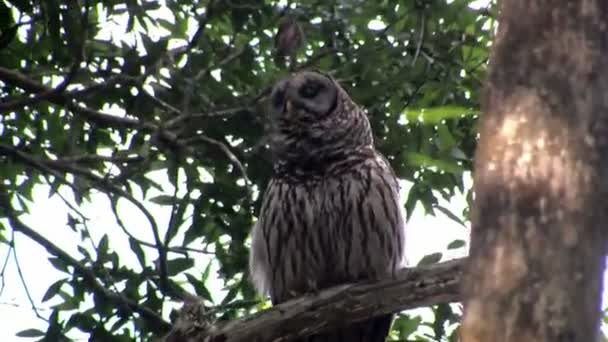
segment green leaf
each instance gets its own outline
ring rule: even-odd
[[[19,11],[25,14],[26,13],[31,13],[33,9],[31,2],[28,0],[9,0],[9,3],[13,4],[14,6],[18,8]]]
[[[419,315],[412,318],[407,315],[402,315],[397,316],[399,317],[394,321],[393,326],[393,330],[397,330],[399,340],[407,341],[410,335],[417,331],[423,319]]]
[[[437,124],[444,120],[469,117],[475,115],[479,115],[479,111],[472,110],[468,108],[456,106],[439,106],[441,107],[421,108],[416,109],[412,108],[407,109],[403,114],[409,122],[422,122],[428,124]]]
[[[434,205],[434,208],[437,209],[447,216],[452,220],[458,223],[462,226],[466,228],[467,226],[464,221],[463,221],[456,215],[450,210],[440,205]]]
[[[23,330],[17,333],[16,336],[21,337],[40,337],[45,335],[45,333],[37,329],[25,329],[27,330]]]
[[[237,295],[239,291],[239,288],[235,286],[234,286],[230,288],[228,292],[224,298],[221,303],[221,305],[224,305],[230,303]]]
[[[213,299],[210,292],[207,288],[204,281],[200,281],[190,274],[187,273],[185,274],[187,278],[189,283],[193,286],[197,295],[198,296],[205,299],[210,301],[213,302]]]
[[[442,159],[436,159],[424,154],[419,153],[415,152],[406,152],[406,159],[408,164],[413,166],[417,166],[425,168],[430,168],[434,167],[442,171],[460,175],[464,172],[463,166],[459,165],[453,161]]]
[[[138,241],[130,237],[129,238],[129,244],[131,249],[134,253],[138,259],[139,263],[142,267],[145,267],[146,263],[145,253],[144,253],[143,249]]]
[[[18,31],[19,26],[18,25],[14,25],[10,27],[1,31],[0,36],[0,50],[2,50],[9,46],[10,44],[14,39]]]
[[[448,244],[447,249],[456,249],[464,247],[466,244],[467,243],[463,240],[459,239],[455,240],[454,240]]]
[[[178,259],[169,260],[167,261],[168,275],[170,276],[174,276],[183,272],[193,267],[194,265],[194,260],[189,258],[176,258]]]
[[[443,255],[441,254],[443,253],[433,253],[423,257],[419,262],[417,266],[426,266],[438,263],[441,259]]]
[[[67,273],[68,271],[68,266],[66,262],[57,257],[49,257],[48,259],[49,261],[56,269]]]
[[[211,259],[207,264],[204,271],[203,272],[202,277],[202,281],[206,283],[208,279],[210,272],[212,264],[213,261]]]
[[[439,148],[441,152],[449,151],[456,146],[457,142],[451,133],[446,125],[442,123],[436,124],[438,136],[439,136],[438,143]]]
[[[66,283],[67,279],[62,279],[55,282],[49,287],[45,293],[42,298],[42,302],[46,302],[47,301],[53,297],[58,294],[62,286]]]
[[[104,256],[108,254],[108,246],[109,242],[108,235],[106,234],[104,234],[100,240],[97,247],[97,251],[101,258],[103,259],[104,258],[100,256]]]
[[[160,195],[149,199],[149,201],[160,205],[173,205],[173,204],[176,200],[173,196],[165,195]]]
[[[63,46],[60,34],[61,25],[60,14],[60,10],[59,3],[55,0],[48,0],[44,2],[46,10],[46,15],[48,22],[47,29],[50,34],[51,39],[53,46],[55,52],[62,50]]]

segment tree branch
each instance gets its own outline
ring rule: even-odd
[[[372,283],[348,284],[324,290],[317,294],[300,297],[249,317],[212,327],[204,321],[204,314],[198,316],[192,312],[204,312],[204,310],[189,308],[185,319],[192,322],[176,324],[171,333],[167,336],[166,341],[178,341],[182,340],[207,342],[284,341],[320,332],[334,326],[357,322],[373,317],[419,307],[459,301],[460,297],[460,280],[466,257],[430,266],[401,270],[392,278]],[[179,320],[184,320],[183,313]]]
[[[153,132],[157,127],[153,124],[143,122],[139,120],[125,117],[121,117],[114,115],[96,111],[86,107],[76,105],[70,97],[64,93],[56,93],[54,89],[30,79],[25,75],[16,71],[0,67],[0,81],[7,83],[20,88],[29,93],[38,93],[48,94],[37,100],[45,100],[60,106],[64,106],[94,123],[115,128],[137,128],[146,129]],[[0,113],[16,110],[21,104],[19,103],[10,102],[6,103],[0,103]]]

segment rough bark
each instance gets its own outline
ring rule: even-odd
[[[503,0],[498,36],[495,43],[482,106],[481,136],[476,157],[472,235],[470,256],[463,282],[465,313],[460,335],[464,342],[510,341],[525,342],[573,341],[588,342],[597,340],[600,320],[600,300],[606,243],[605,225],[608,220],[608,148],[608,2],[604,0],[569,1],[565,0]]]
[[[372,283],[349,284],[328,289],[313,295],[305,296],[286,302],[252,316],[220,325],[213,326],[204,320],[202,309],[192,304],[187,304],[170,334],[166,337],[165,341],[176,342],[209,342],[213,341],[232,342],[259,342],[282,341],[319,332],[333,326],[355,322],[407,309],[443,303],[455,302],[459,300],[460,281],[464,259],[459,259],[431,266],[400,270],[394,278]]]

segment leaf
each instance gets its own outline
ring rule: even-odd
[[[97,323],[94,318],[90,315],[85,314],[81,313],[76,313],[71,316],[66,325],[69,327],[71,326],[76,327],[85,332],[92,332],[94,329]]]
[[[400,340],[406,341],[410,335],[417,331],[423,319],[419,315],[412,318],[407,315],[399,315],[393,324],[393,329],[398,331],[398,336]]]
[[[239,291],[239,288],[235,286],[232,286],[229,291],[224,298],[221,303],[221,305],[224,305],[230,303],[237,295]]]
[[[450,151],[457,143],[452,134],[446,125],[442,123],[436,125],[437,129],[437,133],[439,138],[438,140],[438,144],[440,151],[444,152],[446,151]]]
[[[60,290],[62,285],[66,283],[67,279],[62,279],[57,281],[50,286],[45,293],[42,298],[42,302],[46,302],[47,301],[59,293]]]
[[[436,159],[424,154],[419,153],[415,152],[406,152],[406,159],[408,164],[413,166],[417,166],[425,168],[430,168],[434,167],[442,171],[448,172],[454,174],[460,175],[464,172],[464,168],[453,161],[448,160]]]
[[[23,330],[17,333],[16,336],[21,337],[40,337],[45,335],[45,333],[37,329],[25,329],[27,330]]]
[[[60,35],[61,24],[60,15],[60,10],[59,3],[55,0],[48,0],[44,2],[46,11],[46,15],[48,20],[48,24],[47,29],[50,34],[51,39],[53,46],[55,52],[62,50],[63,46]]]
[[[100,240],[97,247],[97,251],[100,256],[101,259],[103,259],[102,255],[103,256],[104,256],[108,254],[108,238],[107,234],[104,234]]]
[[[49,257],[48,259],[51,264],[57,269],[63,272],[68,272],[68,266],[64,261],[57,257]]]
[[[149,201],[160,205],[173,205],[176,199],[172,196],[166,195],[160,195],[149,199]]]
[[[134,239],[130,237],[129,238],[129,244],[132,251],[133,251],[142,267],[145,267],[146,263],[146,260],[144,251],[139,242]]]
[[[0,33],[1,31],[3,36],[6,30],[16,26],[15,24],[14,26],[14,20],[11,11],[8,7],[4,2],[0,2]]]
[[[417,266],[426,266],[438,263],[441,259],[442,257],[442,253],[433,253],[423,257],[419,262]]]
[[[422,122],[428,124],[437,124],[444,120],[450,119],[467,117],[475,115],[479,115],[479,111],[472,110],[468,108],[456,106],[439,106],[441,107],[423,108],[415,109],[409,108],[403,113],[409,122]]]
[[[12,25],[12,26],[6,29],[2,30],[2,31],[0,35],[0,51],[7,47],[12,42],[16,35],[18,31],[19,26],[17,25]]]
[[[192,268],[194,265],[194,260],[190,258],[177,258],[179,259],[168,260],[167,263],[167,271],[169,276],[174,276],[183,272],[188,269]]]
[[[214,261],[210,260],[204,270],[201,279],[202,277],[202,281],[206,283],[208,279],[210,272],[210,271],[212,264],[212,262]]]
[[[31,2],[28,0],[9,0],[9,2],[15,6],[18,10],[24,14],[29,13],[31,13],[33,9]]]
[[[467,243],[463,240],[459,239],[455,240],[454,240],[448,244],[447,249],[456,249],[464,247],[466,244]]]
[[[198,296],[205,299],[210,301],[213,302],[213,299],[211,295],[204,282],[205,281],[200,281],[190,274],[187,273],[185,274],[189,282],[194,288],[197,295]]]
[[[454,221],[458,223],[464,227],[467,228],[467,226],[464,221],[461,220],[458,216],[451,212],[451,210],[440,205],[434,205],[434,208],[437,209]]]

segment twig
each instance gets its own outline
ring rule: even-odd
[[[83,155],[78,155],[61,157],[56,159],[56,162],[65,163],[71,163],[92,162],[101,161],[116,164],[139,162],[144,161],[144,157],[140,156],[131,157],[107,156],[92,154],[87,154]]]
[[[210,72],[214,69],[220,68],[230,63],[234,60],[242,55],[246,50],[245,46],[239,48],[235,51],[221,60],[220,62],[207,67],[207,68],[200,70],[194,78],[194,83],[197,83]]]
[[[5,274],[12,250],[14,248],[13,243],[8,243],[9,248],[6,257],[4,260],[2,268],[0,271],[1,284],[0,287],[0,298],[5,288],[6,282],[5,280],[6,278]]]
[[[327,48],[323,49],[316,54],[307,59],[305,62],[301,64],[296,67],[295,71],[300,71],[305,69],[313,65],[321,59],[331,54],[336,53],[341,51],[342,50],[334,47],[329,47],[331,48]]]
[[[186,114],[178,116],[170,120],[165,123],[165,128],[170,129],[174,127],[178,124],[186,120],[196,119],[201,118],[215,117],[229,115],[237,113],[243,111],[249,111],[251,107],[241,106],[236,107],[217,110],[211,110],[207,112],[201,113]]]
[[[22,284],[24,290],[32,309],[37,317],[42,320],[48,322],[48,320],[41,315],[36,307],[35,302],[31,295],[28,284],[25,279],[16,252],[14,237],[14,230],[13,232],[13,238],[11,239],[13,246],[12,251],[18,275]]]
[[[416,62],[421,51],[422,46],[424,41],[426,28],[426,17],[425,13],[422,13],[420,31],[420,35],[414,56],[411,63],[412,67]]]
[[[244,179],[249,193],[252,193],[250,187],[252,183],[249,178],[245,167],[240,161],[225,144],[215,139],[203,135],[199,135],[193,138],[188,139],[184,142],[189,145],[201,141],[215,146],[221,150],[228,158],[231,162],[235,164],[240,171],[242,176]]]
[[[54,93],[45,99],[55,104],[64,106],[94,123],[115,128],[121,128],[142,129],[150,131],[156,130],[157,126],[153,124],[144,122],[140,120],[117,116],[97,111],[72,103],[66,94],[56,94]],[[18,87],[30,93],[46,92],[52,89],[30,79],[26,76],[18,72],[6,68],[0,67],[0,80]],[[0,113],[16,110],[16,109],[4,103],[0,103]]]

